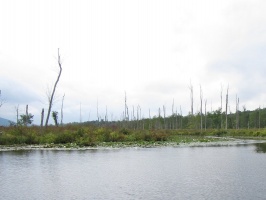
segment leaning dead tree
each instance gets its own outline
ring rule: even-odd
[[[49,104],[47,116],[45,124],[46,128],[48,124],[48,123],[51,110],[53,102],[55,91],[61,75],[62,71],[61,61],[60,57],[59,48],[58,49],[58,61],[59,71],[57,79],[54,85],[52,93],[48,97]]]

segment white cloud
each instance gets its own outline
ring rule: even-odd
[[[57,89],[57,100],[54,105],[55,110],[60,110],[62,96],[65,92],[65,121],[79,121],[79,108],[81,102],[83,119],[95,119],[97,99],[98,99],[100,112],[105,114],[105,108],[118,119],[123,111],[124,91],[128,93],[128,106],[141,106],[147,117],[149,107],[155,115],[159,107],[165,105],[170,114],[173,98],[176,106],[182,105],[184,113],[188,112],[190,106],[188,84],[192,81],[195,92],[195,111],[199,101],[199,85],[202,85],[204,96],[212,104],[214,109],[219,107],[220,84],[230,85],[231,104],[234,104],[234,97],[237,93],[248,108],[256,108],[266,99],[261,86],[265,83],[263,78],[265,61],[264,54],[266,38],[265,34],[266,18],[264,14],[266,3],[261,0],[214,1],[209,0],[179,1],[144,0],[134,1],[127,0],[113,1],[104,0],[82,1],[67,0],[58,1],[11,0],[0,2],[0,22],[1,26],[0,39],[0,59],[1,77],[5,79],[6,86],[1,83],[0,89],[10,90],[15,82],[16,87],[22,88],[18,93],[17,103],[9,102],[10,106],[0,110],[1,117],[9,117],[14,105],[26,102],[28,98],[32,98],[32,105],[37,121],[41,108],[47,106],[45,94],[47,86],[52,87],[56,77],[57,67],[57,48],[60,48],[63,62],[63,69],[62,76]],[[24,92],[25,87],[29,91],[24,100],[20,98]]]

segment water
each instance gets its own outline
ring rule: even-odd
[[[217,147],[184,147],[136,148],[62,151],[63,150],[44,150],[10,151],[0,152],[0,199],[9,200],[20,199],[37,200],[52,199],[141,199],[236,199],[266,199],[266,144],[248,144],[244,145]]]

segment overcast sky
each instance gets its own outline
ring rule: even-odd
[[[0,116],[12,120],[16,119],[15,107],[19,105],[20,114],[25,114],[25,106],[29,104],[29,112],[34,115],[34,123],[39,125],[41,109],[44,108],[46,113],[48,108],[47,91],[51,89],[56,79],[58,70],[57,59],[57,49],[60,48],[63,71],[56,93],[56,98],[52,110],[60,112],[62,98],[65,93],[64,108],[64,122],[80,121],[80,109],[82,121],[96,120],[97,100],[99,113],[103,119],[107,108],[109,120],[114,119],[120,119],[124,109],[124,98],[126,90],[129,113],[133,107],[141,106],[143,117],[148,117],[149,108],[152,116],[158,115],[158,108],[165,105],[167,115],[171,114],[173,98],[175,107],[179,114],[181,105],[183,114],[187,114],[190,108],[190,93],[189,89],[190,81],[193,86],[195,99],[194,110],[199,112],[200,104],[199,92],[201,84],[203,92],[203,98],[207,100],[207,111],[216,110],[220,105],[221,84],[223,85],[224,103],[226,88],[229,84],[229,96],[230,110],[235,113],[235,97],[239,96],[241,110],[244,105],[249,110],[264,106],[266,101],[265,85],[266,63],[266,0],[260,0],[77,0],[1,0],[0,5],[0,89],[6,102],[0,109]]]

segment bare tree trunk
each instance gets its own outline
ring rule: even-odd
[[[202,109],[202,103],[203,95],[201,85],[200,86],[200,114],[201,122],[200,123],[201,131],[202,133],[203,126],[203,122]]]
[[[25,124],[27,127],[28,123],[28,105],[26,105],[26,119]]]
[[[41,116],[41,127],[43,127],[44,113],[44,109],[42,109]]]
[[[152,126],[151,121],[150,108],[149,110],[149,128],[150,130]]]
[[[176,120],[176,124],[175,129],[178,129],[178,120],[177,107],[176,109],[176,113],[175,114]]]
[[[260,105],[259,107],[259,120],[258,125],[260,130]]]
[[[53,102],[53,100],[56,88],[60,78],[62,70],[61,61],[59,51],[59,47],[58,49],[58,58],[59,72],[56,82],[55,82],[51,96],[49,96],[49,104],[47,116],[45,124],[45,127],[49,126],[48,125],[50,114]]]
[[[193,115],[193,87],[190,81],[190,86],[189,87],[190,91],[191,105],[191,115]]]
[[[239,121],[239,99],[238,97],[237,104],[237,128],[239,129],[240,128]]]
[[[134,109],[134,105],[133,107],[133,125],[134,129],[136,129],[136,125],[135,127],[136,121],[135,115],[134,111],[135,113]]]
[[[165,106],[163,105],[164,119],[164,129],[166,129],[166,121],[165,116],[166,118],[166,114],[165,111],[166,113]]]
[[[141,112],[141,108],[138,104],[140,113],[139,115],[140,119],[140,128],[141,130],[142,117]]]
[[[137,107],[137,130],[139,127],[139,121],[140,117],[139,108],[139,104]]]
[[[126,90],[125,93],[125,117],[124,115],[125,119],[123,120],[128,121],[128,117],[127,106],[127,101]]]
[[[182,109],[180,104],[180,127],[182,130]]]
[[[226,121],[225,128],[227,131],[228,125],[228,121],[227,116],[228,118],[227,114],[228,110],[228,96],[229,84],[227,88],[226,99]]]
[[[105,122],[108,122],[108,118],[107,105],[106,107],[106,111],[105,118]]]
[[[99,124],[99,118],[98,105],[98,97],[97,100],[97,116],[98,126]]]
[[[18,117],[19,115],[19,103],[18,106],[15,107],[16,111],[16,125],[18,125],[19,121]]]
[[[65,94],[64,94],[62,99],[61,110],[61,127],[63,124],[63,105]]]
[[[223,126],[223,122],[222,117],[223,119],[222,112],[222,97],[223,89],[223,85],[221,83],[221,98],[220,96],[221,100],[221,130]]]
[[[206,132],[207,122],[207,114],[206,110],[207,100],[205,100],[205,130]]]
[[[239,112],[238,114],[239,106],[239,97],[238,99],[236,94],[236,129],[239,129]]]
[[[169,128],[174,129],[174,123],[175,125],[174,116],[174,100],[173,98],[172,109],[172,117],[171,118],[172,126]]]
[[[160,122],[161,114],[161,110],[159,106],[158,113],[158,129],[161,129],[161,120]]]

